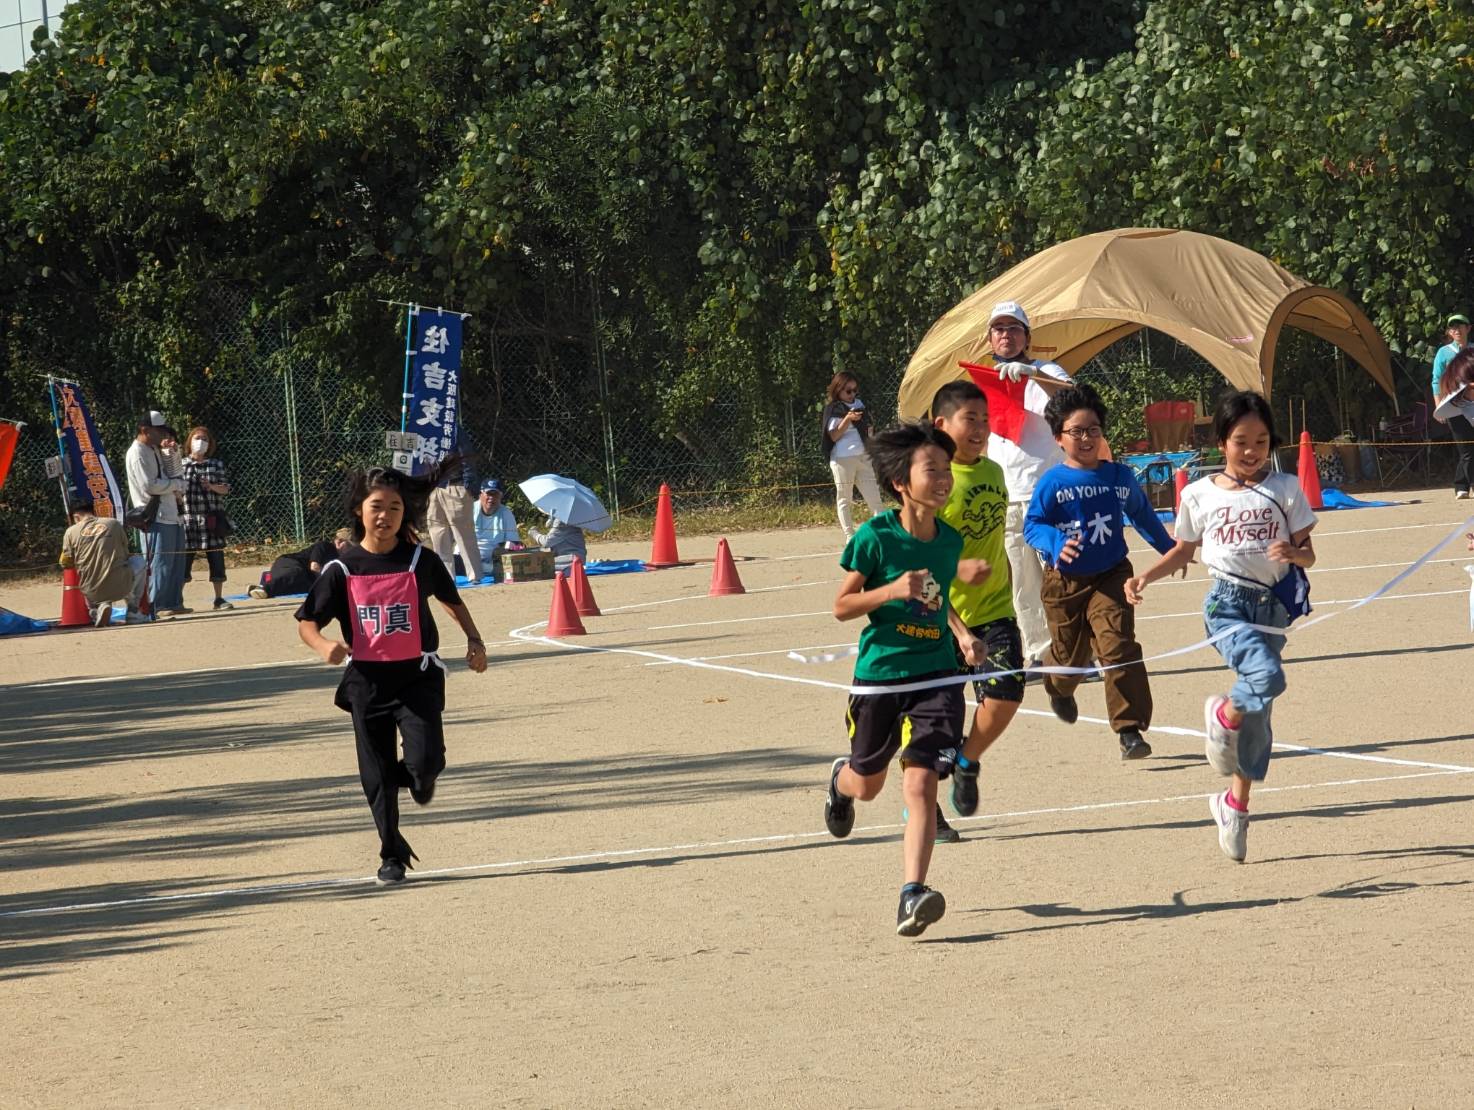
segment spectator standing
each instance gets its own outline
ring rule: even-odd
[[[1052,642],[1041,596],[1044,579],[1042,561],[1024,537],[1024,519],[1040,474],[1065,459],[1043,415],[1050,396],[1041,385],[1030,379],[1024,392],[1024,423],[1017,442],[995,433],[989,436],[986,455],[1003,467],[1009,502],[1005,522],[1005,546],[1010,566],[1013,595],[1025,659],[1030,667],[1037,665]],[[1042,375],[1072,384],[1070,376],[1055,363],[1027,358],[1031,334],[1026,312],[1018,302],[1006,301],[993,305],[988,337],[999,374],[1017,382],[1028,375]]]
[[[88,606],[94,625],[101,627],[109,623],[114,602],[121,600],[126,602],[126,623],[146,623],[148,618],[139,613],[139,603],[145,587],[146,565],[143,557],[129,554],[125,530],[121,521],[111,518],[100,518],[95,515],[93,501],[75,501],[71,508],[72,525],[64,533],[60,566],[76,569],[82,594]]]
[[[478,582],[482,574],[482,563],[479,553],[473,516],[474,498],[467,485],[475,481],[469,465],[465,461],[453,468],[432,492],[428,504],[426,522],[431,547],[441,559],[453,579],[455,574],[454,551],[459,548],[470,582]]]
[[[225,537],[228,529],[224,508],[224,498],[230,490],[223,462],[217,456],[217,442],[206,426],[195,426],[189,434],[189,453],[183,462],[185,507],[183,519],[187,557],[185,581],[191,581],[196,555],[205,554],[214,593],[213,609],[218,611],[234,608],[223,596],[223,585],[227,579],[223,555]]]
[[[1456,499],[1468,499],[1474,474],[1474,348],[1467,348],[1458,352],[1448,363],[1435,389],[1436,405],[1434,411],[1435,418],[1448,425],[1457,448],[1458,455],[1453,484]]]
[[[479,555],[483,565],[493,577],[497,576],[497,557],[511,544],[520,544],[520,537],[514,514],[504,503],[504,489],[500,479],[488,478],[482,483],[479,496],[473,512],[473,521]]]
[[[126,452],[125,463],[130,505],[135,509],[146,510],[152,498],[158,498],[152,520],[140,533],[140,545],[148,556],[152,578],[151,600],[156,615],[169,616],[193,612],[183,606],[182,585],[184,565],[184,546],[178,500],[184,489],[183,478],[169,475],[172,465],[163,452],[166,423],[164,414],[150,409],[139,422],[137,436]]]
[[[857,484],[873,518],[883,511],[879,487],[867,451],[870,427],[865,405],[858,397],[858,380],[853,374],[842,371],[835,374],[828,386],[821,424],[822,447],[836,485],[836,509],[839,522],[847,541],[857,530],[852,517],[852,497]]]
[[[1431,388],[1435,403],[1445,395],[1441,391],[1441,383],[1449,364],[1456,355],[1468,345],[1470,330],[1470,319],[1464,314],[1455,314],[1448,317],[1446,324],[1446,334],[1449,341],[1436,352],[1432,367]]]

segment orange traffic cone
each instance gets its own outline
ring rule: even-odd
[[[709,592],[709,596],[722,596],[745,593],[745,589],[738,574],[727,540],[723,538],[719,540]]]
[[[1176,470],[1174,476],[1174,509],[1180,509],[1181,497],[1183,491],[1189,483],[1189,477],[1187,469],[1184,467]]]
[[[1311,435],[1307,429],[1301,433],[1297,471],[1300,485],[1311,508],[1315,510],[1323,509],[1324,505],[1322,492]]]
[[[653,568],[663,568],[677,565],[680,561],[677,549],[675,528],[670,490],[667,484],[662,483],[659,491],[656,516],[652,541],[652,554],[646,565]]]
[[[581,616],[602,616],[593,594],[581,559],[575,556],[572,561],[569,575],[570,593],[577,613]]]
[[[80,589],[78,573],[75,568],[64,568],[63,573],[63,594],[60,619],[57,626],[64,628],[85,626],[91,623],[87,603]]]
[[[587,634],[580,619],[563,572],[559,571],[555,575],[555,580],[546,632],[546,636],[557,637]]]

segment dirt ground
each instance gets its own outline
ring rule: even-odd
[[[1183,1106],[1474,1106],[1474,974],[1468,913],[1474,873],[1474,735],[1462,690],[1470,661],[1464,544],[1451,545],[1382,600],[1291,637],[1271,778],[1256,794],[1246,865],[1222,857],[1205,800],[1220,783],[1202,759],[1202,698],[1228,684],[1211,648],[1154,664],[1154,757],[1124,765],[1104,724],[1101,686],[1082,688],[1080,724],[1057,723],[1038,687],[984,764],[982,814],[935,854],[931,882],[948,896],[947,916],[916,942],[893,935],[900,866],[898,785],[861,810],[855,835],[837,843],[822,830],[828,761],[841,752],[847,663],[800,664],[785,653],[852,643],[860,626],[832,620],[838,529],[733,536],[747,595],[706,597],[715,539],[680,538],[691,567],[593,579],[604,615],[562,644],[538,640],[550,593],[544,582],[466,591],[492,657],[486,676],[465,669],[459,632],[444,618],[449,766],[431,807],[405,806],[404,829],[422,860],[403,888],[376,889],[377,841],[357,780],[349,719],[330,704],[337,674],[297,644],[290,601],[257,602],[144,627],[59,632],[5,641],[0,654],[7,733],[0,743],[1,1106]],[[1445,536],[1473,507],[1438,490],[1402,507],[1323,514],[1312,586],[1320,611],[1368,594]],[[1139,629],[1148,656],[1201,639],[1202,570],[1152,588]],[[60,590],[50,584],[6,591],[0,604],[30,615],[55,615]],[[592,552],[611,559],[645,553],[628,543]],[[232,593],[255,576],[233,570]]]

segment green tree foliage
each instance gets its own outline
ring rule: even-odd
[[[193,412],[206,378],[255,363],[217,340],[218,289],[246,288],[261,321],[292,321],[290,346],[387,397],[396,392],[395,314],[376,299],[398,297],[474,311],[467,369],[484,371],[478,335],[495,325],[587,338],[596,304],[617,405],[700,451],[687,429],[720,398],[740,397],[756,428],[782,397],[815,398],[834,366],[893,370],[946,306],[1027,254],[1083,231],[1136,224],[1188,227],[1232,238],[1360,299],[1396,345],[1430,337],[1470,276],[1466,125],[1474,106],[1467,17],[1422,0],[1275,0],[1268,4],[941,0],[534,0],[515,4],[465,0],[77,0],[25,70],[0,77],[0,335],[7,360],[0,405],[35,417],[34,370],[60,369],[87,376],[101,402],[136,408],[146,398]]]

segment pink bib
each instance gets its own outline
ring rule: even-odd
[[[399,662],[423,657],[419,614],[420,602],[415,569],[423,548],[417,545],[407,571],[376,575],[351,575],[341,560],[332,561],[343,569],[348,591],[348,599],[353,627],[352,658],[362,662]]]

